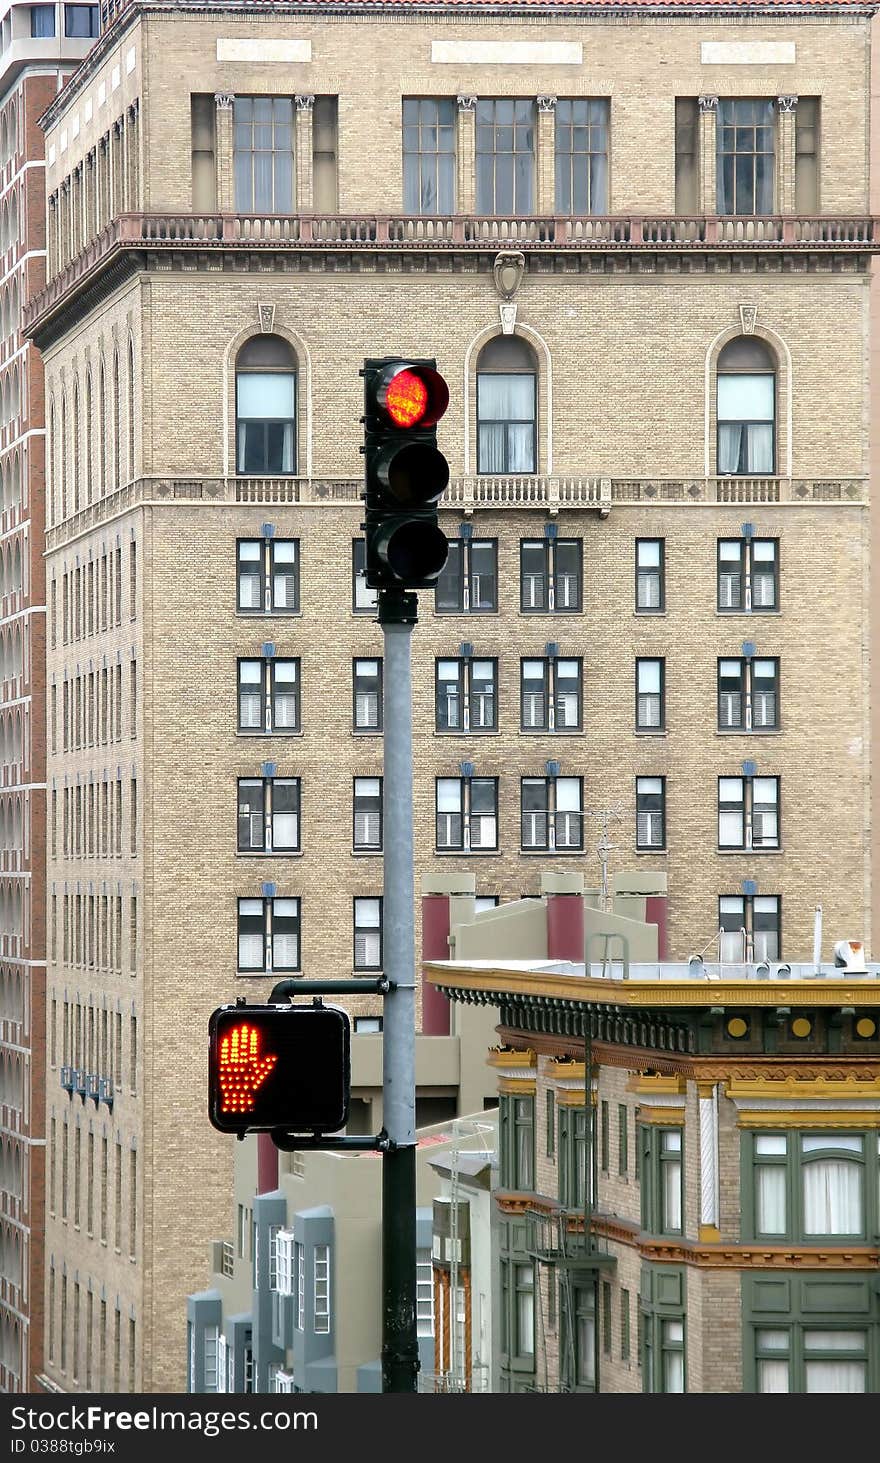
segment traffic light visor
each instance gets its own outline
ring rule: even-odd
[[[303,1133],[338,1131],[347,1122],[350,1084],[350,1023],[346,1013],[333,1007],[285,1006],[228,1006],[213,1012],[209,1025],[209,1115],[212,1126],[228,1134],[281,1129]]]
[[[379,380],[376,391],[376,403],[391,424],[402,430],[433,427],[447,410],[449,399],[448,387],[442,376],[431,367],[402,363],[386,368]]]

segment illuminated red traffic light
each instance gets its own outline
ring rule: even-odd
[[[407,428],[417,424],[423,420],[429,400],[428,389],[421,377],[411,370],[405,370],[398,373],[390,382],[385,392],[385,405],[387,413],[397,426]]]
[[[392,425],[402,430],[433,427],[446,412],[449,402],[448,387],[443,377],[431,366],[393,361],[379,374],[374,384],[375,402]]]
[[[214,1011],[209,1021],[209,1119],[219,1131],[238,1134],[275,1130],[301,1134],[336,1133],[348,1122],[350,1083],[350,1020],[345,1011],[321,1005],[229,1005]]]

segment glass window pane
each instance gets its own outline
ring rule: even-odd
[[[237,410],[240,419],[284,420],[293,418],[295,413],[295,377],[293,373],[245,372],[237,375]]]
[[[830,1133],[826,1134],[803,1135],[801,1140],[803,1153],[808,1153],[823,1150],[841,1150],[861,1154],[863,1150],[863,1139],[856,1135]]]
[[[638,691],[643,694],[658,694],[660,690],[660,662],[655,660],[640,660],[638,664]]]
[[[755,1171],[757,1209],[756,1220],[758,1232],[762,1235],[784,1235],[787,1230],[787,1171],[784,1165],[759,1165]]]
[[[580,779],[576,778],[558,777],[556,781],[556,807],[558,812],[580,811],[581,805],[581,786]]]
[[[439,812],[460,812],[462,800],[462,785],[460,779],[441,779],[437,780],[437,808]]]
[[[755,1152],[760,1155],[787,1155],[787,1137],[783,1134],[766,1134],[755,1137]]]
[[[718,421],[755,421],[772,422],[774,417],[774,375],[723,374],[718,374]]]
[[[848,1160],[818,1159],[805,1164],[802,1171],[804,1220],[804,1230],[807,1235],[862,1234],[865,1222],[862,1195],[862,1169],[860,1164]]]

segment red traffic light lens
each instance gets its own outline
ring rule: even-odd
[[[395,425],[404,428],[411,427],[421,422],[425,415],[429,397],[428,389],[421,377],[411,370],[405,369],[397,374],[388,385],[385,398],[385,409]]]
[[[424,365],[401,362],[385,366],[376,389],[375,403],[390,423],[400,430],[434,427],[445,412],[449,402],[449,392],[445,380],[434,368]]]

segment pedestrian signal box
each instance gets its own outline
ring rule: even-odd
[[[209,1119],[220,1132],[242,1135],[250,1132],[278,1130],[304,1135],[337,1133],[348,1121],[350,1094],[350,1019],[343,1010],[321,1005],[228,1005],[213,1011],[209,1023]]]

